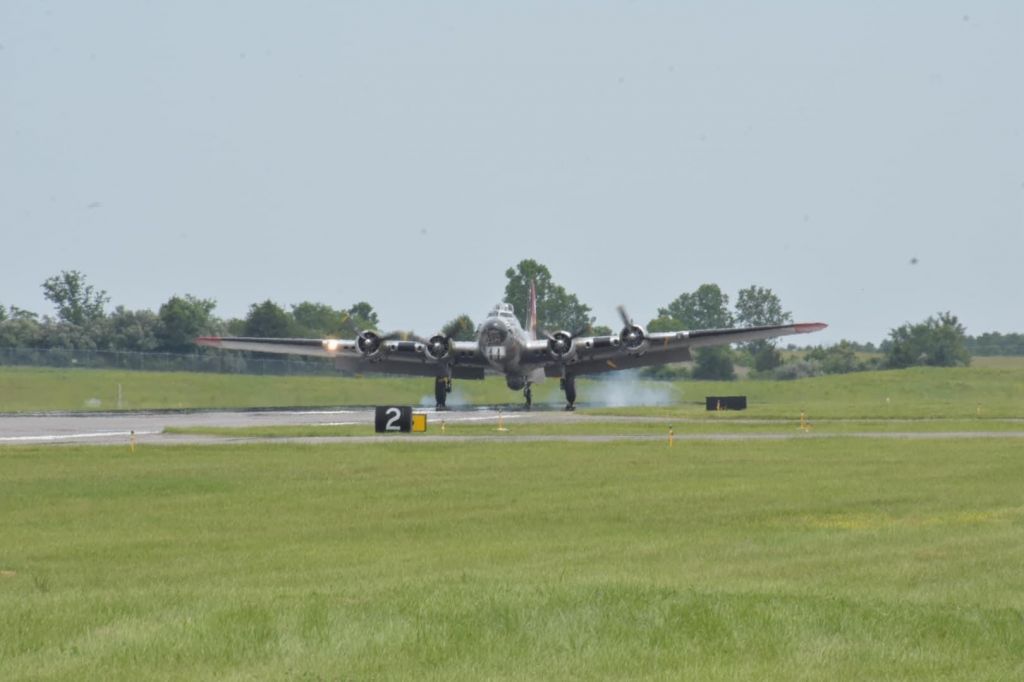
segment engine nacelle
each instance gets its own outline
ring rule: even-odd
[[[573,335],[568,332],[563,330],[554,333],[549,336],[547,346],[549,354],[555,359],[563,363],[569,362],[575,358],[577,350]]]
[[[631,324],[623,327],[619,337],[621,345],[630,355],[641,355],[647,351],[649,344],[645,329],[639,325]]]
[[[358,336],[356,342],[356,346],[358,350],[364,357],[371,358],[380,354],[382,343],[381,337],[373,331],[363,331]]]
[[[451,342],[450,338],[440,335],[435,335],[429,339],[428,343],[424,346],[424,353],[430,358],[436,361],[442,360],[448,357],[451,352]]]

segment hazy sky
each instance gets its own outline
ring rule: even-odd
[[[773,288],[797,320],[830,323],[814,341],[881,341],[893,327],[950,309],[974,333],[1024,331],[1024,307],[1019,300],[1024,259],[1024,2],[447,2],[64,2],[0,0],[0,303],[51,313],[39,284],[62,269],[78,269],[125,307],[155,309],[175,293],[214,298],[221,317],[243,316],[251,303],[269,298],[285,305],[311,299],[342,307],[366,299],[379,311],[383,327],[431,332],[462,312],[478,321],[503,294],[505,269],[526,257],[539,260],[604,323],[617,326],[615,306],[624,302],[638,321],[704,282],[718,283],[731,296],[751,283]]]

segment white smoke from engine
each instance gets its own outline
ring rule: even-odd
[[[469,404],[469,400],[466,394],[460,388],[459,383],[453,382],[452,390],[447,396],[446,405],[449,407],[461,407]],[[436,403],[435,397],[432,393],[423,395],[419,402],[419,407],[434,407]]]
[[[680,398],[674,387],[675,383],[642,380],[635,371],[614,372],[604,376],[599,380],[588,382],[584,387],[580,387],[579,398],[581,403],[614,407],[647,406],[668,406],[676,404]]]

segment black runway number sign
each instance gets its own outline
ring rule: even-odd
[[[412,429],[412,408],[408,406],[377,406],[375,412],[375,431],[379,433],[398,432],[410,432]]]

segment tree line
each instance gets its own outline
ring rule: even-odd
[[[187,294],[172,296],[156,310],[129,310],[120,305],[107,313],[108,292],[94,288],[80,271],[62,271],[41,283],[46,299],[53,304],[55,315],[41,315],[13,306],[0,306],[0,348],[19,348],[183,353],[197,353],[196,336],[223,335],[260,337],[351,338],[366,329],[380,330],[380,319],[370,303],[361,300],[343,309],[319,302],[305,301],[285,307],[270,300],[252,304],[244,318],[221,319],[214,314],[216,300]],[[1024,354],[1024,335],[989,333],[970,338],[954,314],[945,311],[916,324],[908,323],[890,331],[889,337],[878,346],[847,341],[806,349],[802,356],[783,355],[773,340],[695,350],[693,367],[655,367],[644,370],[648,377],[722,379],[734,378],[736,364],[749,367],[755,376],[785,378],[919,365],[952,366],[969,364],[971,354]],[[717,284],[706,283],[658,308],[658,316],[646,324],[649,332],[791,323],[792,317],[773,290],[756,284],[740,290],[731,306],[729,297]],[[596,324],[590,307],[555,281],[548,267],[528,258],[506,271],[505,300],[513,304],[525,328],[531,282],[536,288],[539,329],[600,335],[617,333],[612,328]],[[474,339],[476,324],[464,313],[447,322],[440,332],[459,340]],[[402,336],[411,332],[385,332]]]

